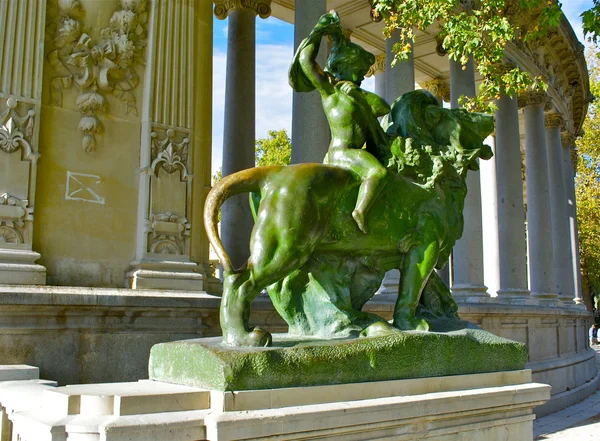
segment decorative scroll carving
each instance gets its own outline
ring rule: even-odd
[[[423,89],[424,89],[431,93],[436,97],[444,101],[449,102],[450,100],[450,88],[449,84],[438,78],[434,79],[434,80],[427,82],[422,85]]]
[[[147,0],[119,0],[118,9],[111,17],[109,25],[100,31],[100,37],[97,41],[83,31],[82,17],[84,12],[80,0],[58,0],[59,14],[53,39],[55,49],[51,51],[48,57],[50,65],[54,68],[57,74],[50,82],[52,103],[57,106],[62,106],[62,90],[70,88],[75,84],[81,90],[76,105],[83,116],[78,127],[84,134],[82,146],[86,152],[95,151],[96,143],[95,135],[102,133],[103,126],[97,115],[108,110],[104,94],[111,93],[126,104],[126,113],[137,114],[136,100],[133,91],[141,80],[134,69],[143,59],[143,50],[146,45],[148,15],[147,10]]]
[[[564,121],[561,115],[557,113],[551,113],[545,115],[545,127],[554,127],[552,128],[561,127],[564,123]]]
[[[253,11],[264,20],[271,15],[271,0],[217,0],[214,9],[214,14],[218,19],[223,20],[227,18],[230,13],[237,9],[248,9]]]
[[[572,147],[574,143],[576,138],[573,133],[565,131],[561,133],[561,142],[563,147],[566,148],[570,148]]]
[[[23,158],[32,159],[35,155],[31,143],[34,132],[35,120],[35,110],[31,107],[26,114],[22,115],[17,111],[18,101],[14,98],[9,98],[6,103],[7,107],[4,113],[0,113],[0,150],[8,154],[13,153],[21,149],[23,153]]]
[[[24,244],[25,221],[33,221],[32,210],[28,206],[28,201],[17,198],[6,193],[0,195],[0,244]]]
[[[181,255],[185,253],[186,246],[185,242],[190,235],[190,230],[191,226],[186,218],[168,212],[161,214],[151,214],[149,221],[149,231],[151,235],[149,242],[149,251],[153,253],[162,254]]]
[[[384,73],[386,69],[386,54],[382,54],[377,56],[376,57],[375,62],[370,68],[366,75],[366,77],[368,77],[382,73]]]
[[[518,103],[519,107],[525,107],[533,105],[545,105],[548,101],[548,95],[544,92],[533,91],[529,91],[518,96]]]
[[[158,133],[152,131],[152,162],[150,167],[153,173],[157,176],[161,167],[166,173],[171,174],[178,170],[180,171],[182,181],[186,181],[192,177],[188,170],[188,153],[189,139],[186,135],[181,142],[177,143],[175,139],[176,134],[174,129],[167,129],[165,139],[159,139]]]

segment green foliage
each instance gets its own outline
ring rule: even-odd
[[[600,37],[600,0],[594,0],[594,5],[590,10],[585,11],[581,14],[584,33],[587,37],[589,35],[590,40],[597,44]]]
[[[375,11],[386,20],[385,34],[389,37],[393,31],[397,30],[401,38],[394,46],[396,57],[395,62],[408,59],[411,51],[411,42],[415,40],[415,29],[424,30],[433,25],[438,27],[442,47],[451,59],[465,65],[471,57],[483,79],[477,97],[463,99],[462,103],[470,110],[493,110],[493,100],[499,98],[502,89],[511,96],[531,88],[545,90],[547,86],[541,77],[533,77],[517,68],[507,69],[503,63],[504,49],[507,43],[519,39],[530,41],[543,37],[549,30],[559,25],[562,14],[559,2],[547,0],[372,0]],[[534,10],[538,16],[535,26],[525,29],[509,12],[510,7],[515,6],[516,1],[521,9],[525,11]]]
[[[577,142],[578,156],[576,182],[577,212],[579,231],[580,249],[582,270],[594,292],[600,295],[600,117],[598,103],[591,103],[583,128],[585,133]],[[590,90],[596,96],[600,96],[600,69],[598,57],[599,51],[597,47],[588,52],[587,56],[590,76]]]
[[[289,165],[291,162],[291,141],[285,129],[279,130],[269,130],[267,138],[256,139],[255,148],[256,166],[277,165]]]

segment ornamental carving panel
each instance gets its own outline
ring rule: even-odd
[[[151,214],[148,224],[150,236],[149,241],[149,252],[157,254],[183,255],[187,253],[187,242],[190,235],[190,225],[186,218],[168,212],[160,214]]]
[[[152,162],[150,168],[156,177],[162,168],[166,173],[171,174],[180,171],[182,181],[187,180],[190,176],[188,168],[188,152],[189,140],[188,133],[184,132],[179,137],[174,129],[167,129],[163,138],[155,131],[151,132],[152,143],[151,147],[152,155]],[[181,138],[179,142],[175,140]]]
[[[32,146],[32,138],[34,133],[35,119],[35,110],[31,107],[21,114],[17,110],[19,103],[15,98],[9,98],[6,102],[6,110],[0,114],[0,150],[5,153],[10,154],[21,150],[23,158],[31,159],[34,154]]]
[[[0,194],[0,246],[8,244],[12,245],[25,243],[24,237],[27,235],[26,226],[33,220],[32,211],[28,205],[28,201],[17,198],[7,193]]]
[[[50,20],[50,25],[53,29],[48,60],[55,72],[50,84],[51,101],[54,106],[62,106],[63,96],[62,91],[76,86],[80,91],[75,105],[82,115],[78,128],[83,134],[82,147],[87,153],[96,149],[96,135],[102,133],[103,127],[98,115],[108,111],[106,95],[111,93],[125,104],[127,114],[137,114],[137,103],[133,91],[141,81],[135,67],[143,63],[143,52],[146,45],[147,32],[146,28],[148,19],[147,0],[119,0],[114,3],[117,8],[106,27],[100,30],[97,38],[92,37],[84,27],[83,18],[86,12],[79,0],[58,0],[57,9]]]

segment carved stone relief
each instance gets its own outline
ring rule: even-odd
[[[96,143],[95,135],[102,133],[103,127],[98,115],[108,110],[105,94],[110,93],[125,103],[127,113],[137,114],[136,98],[133,92],[141,80],[135,69],[143,60],[143,51],[146,45],[147,32],[146,27],[148,19],[147,0],[120,0],[116,2],[117,10],[112,16],[108,26],[99,31],[99,38],[94,38],[84,31],[83,19],[85,12],[79,0],[58,0],[58,11],[54,20],[50,19],[51,26],[57,29],[52,34],[51,49],[47,59],[56,73],[50,83],[52,105],[62,106],[62,90],[77,86],[80,92],[76,104],[78,110],[83,114],[78,127],[84,134],[82,146],[86,152],[95,151]]]
[[[176,133],[174,129],[167,129],[165,133],[166,137],[160,138],[158,133],[153,131],[151,135],[152,141],[152,157],[151,170],[157,177],[161,167],[168,175],[180,170],[182,180],[187,180],[190,176],[188,169],[188,151],[189,139],[186,132],[181,142],[176,142]]]
[[[148,225],[150,234],[149,243],[149,252],[159,254],[181,255],[187,253],[187,240],[190,235],[190,225],[186,218],[168,212],[161,214],[151,214]]]
[[[6,102],[6,110],[0,114],[0,150],[5,153],[10,154],[22,149],[23,158],[32,159],[35,155],[31,143],[34,132],[35,120],[35,109],[29,108],[24,114],[20,114],[17,110],[19,103],[15,98],[9,98]]]
[[[25,221],[32,221],[32,210],[28,206],[28,201],[17,198],[6,193],[0,195],[0,246],[8,244],[24,244],[26,235],[25,226]]]
[[[151,134],[151,165],[146,170],[152,182],[158,183],[160,179],[168,179],[168,175],[178,174],[180,181],[187,184],[181,190],[186,194],[171,194],[173,199],[165,200],[165,195],[157,194],[151,190],[149,207],[166,206],[170,211],[159,213],[152,212],[151,208],[146,222],[148,235],[147,247],[148,253],[174,255],[178,256],[189,255],[189,239],[191,226],[187,219],[190,208],[191,183],[193,176],[190,172],[190,157],[189,152],[190,144],[189,131],[179,128],[156,125]],[[176,200],[183,200],[187,202],[177,208]]]

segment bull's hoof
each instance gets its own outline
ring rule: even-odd
[[[228,333],[228,335],[223,337],[223,343],[228,346],[247,347],[267,347],[272,345],[272,337],[269,332],[258,327],[255,327],[252,331],[241,334],[236,334]]]
[[[372,324],[366,328],[361,332],[360,337],[381,337],[399,333],[402,332],[385,321],[380,321]]]
[[[401,330],[410,330],[427,331],[429,330],[429,326],[428,322],[424,319],[420,319],[415,317],[395,317],[393,323],[395,327]]]

